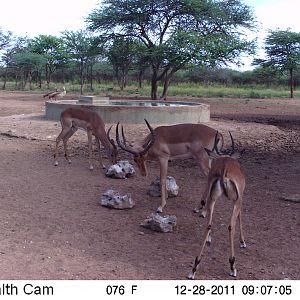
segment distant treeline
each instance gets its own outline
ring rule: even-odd
[[[87,69],[83,71],[83,77],[81,80],[80,71],[80,66],[73,62],[66,64],[56,69],[51,75],[51,81],[47,81],[44,72],[33,69],[27,72],[21,67],[16,65],[8,67],[0,67],[0,88],[4,89],[25,90],[45,90],[57,85],[69,84],[70,85],[80,85],[82,79],[84,85],[89,91],[93,91],[95,84],[102,84],[115,85],[119,86],[117,77],[113,67],[109,62],[105,61],[99,62],[94,63],[91,70]],[[289,86],[289,78],[287,73],[279,72],[274,72],[274,70],[260,67],[247,71],[241,71],[225,68],[211,68],[191,67],[180,70],[172,77],[172,83],[195,83],[207,85],[214,84],[229,86],[256,86],[254,85],[264,86],[268,88],[274,86]],[[143,84],[149,84],[151,81],[151,73],[150,69],[144,69],[142,77],[138,69],[131,68],[126,77],[126,81],[122,89],[129,85],[135,84],[141,88]],[[300,86],[300,71],[297,71],[294,76],[294,87]]]

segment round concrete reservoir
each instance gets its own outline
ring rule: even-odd
[[[46,101],[46,119],[59,120],[61,112],[70,107],[84,107],[92,110],[98,113],[102,118],[105,123],[116,123],[120,121],[121,123],[136,124],[144,123],[144,119],[146,119],[152,124],[166,124],[189,123],[199,123],[208,122],[210,118],[210,112],[209,105],[191,102],[180,102],[158,101],[125,100],[110,100],[107,98],[98,98],[91,96],[85,96],[78,100]]]

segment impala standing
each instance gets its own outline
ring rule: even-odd
[[[216,200],[223,195],[232,200],[234,204],[230,222],[228,229],[229,233],[230,249],[231,254],[229,258],[230,268],[230,275],[236,278],[237,272],[235,265],[234,240],[236,221],[239,217],[240,233],[240,248],[246,248],[242,227],[241,211],[242,209],[242,199],[245,186],[245,176],[243,171],[237,160],[241,155],[243,151],[239,152],[235,151],[234,141],[230,132],[232,144],[231,151],[219,151],[217,145],[216,141],[212,151],[205,149],[212,160],[210,171],[208,175],[207,187],[203,196],[202,204],[204,205],[204,216],[208,212],[208,220],[201,248],[199,255],[195,259],[194,266],[188,276],[189,279],[194,279],[198,266],[202,258],[205,244],[210,244],[211,238],[212,217]]]
[[[103,121],[97,113],[87,109],[83,108],[73,108],[71,107],[62,112],[60,119],[62,130],[58,136],[56,140],[56,144],[54,158],[54,163],[56,167],[58,164],[57,158],[58,154],[58,146],[61,140],[63,140],[64,147],[65,153],[65,157],[70,164],[71,162],[68,154],[67,143],[68,139],[79,129],[85,130],[87,132],[89,148],[89,166],[90,170],[93,170],[92,159],[92,135],[94,135],[96,139],[96,142],[99,154],[99,158],[101,166],[105,169],[105,165],[103,163],[101,154],[100,149],[100,141],[106,150],[108,157],[112,163],[116,163],[117,159],[117,148],[113,139],[110,139],[109,135],[112,125],[108,130],[106,134],[105,130],[105,126]]]
[[[218,146],[223,145],[223,137],[215,130],[202,124],[180,124],[169,126],[160,126],[154,129],[150,125],[145,119],[145,121],[147,126],[151,133],[144,139],[140,148],[138,149],[133,149],[132,147],[128,147],[122,126],[122,134],[123,142],[120,141],[119,132],[119,123],[117,124],[116,133],[116,140],[120,148],[134,155],[134,159],[139,169],[142,176],[147,176],[146,160],[158,160],[160,165],[161,204],[156,211],[161,213],[166,204],[167,193],[166,188],[166,182],[168,166],[168,161],[172,159],[180,159],[193,157],[198,163],[203,173],[207,175],[210,169],[209,162],[209,157],[203,148],[212,148],[217,134],[216,142]]]

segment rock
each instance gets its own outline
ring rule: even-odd
[[[293,194],[289,195],[283,195],[279,198],[282,200],[291,202],[296,203],[300,203],[300,194]]]
[[[128,209],[133,208],[135,204],[131,197],[131,194],[127,194],[122,196],[117,192],[113,190],[110,189],[103,193],[101,197],[101,205],[104,206],[111,208],[118,209]]]
[[[172,176],[167,176],[167,180],[166,185],[167,187],[168,197],[176,197],[178,194],[179,188],[175,180]],[[160,178],[158,177],[152,182],[151,183],[147,194],[153,197],[160,197],[161,195],[160,182]]]
[[[148,217],[140,224],[142,227],[150,229],[154,231],[166,233],[167,232],[172,232],[174,227],[176,226],[177,220],[176,216],[174,215],[168,216],[170,215],[162,216],[161,215],[156,213],[156,214],[153,213]]]
[[[110,166],[105,175],[112,178],[123,179],[130,177],[134,175],[135,175],[135,171],[132,165],[126,160],[122,160],[118,162],[117,163],[117,164]]]

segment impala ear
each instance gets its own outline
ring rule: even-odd
[[[210,150],[206,148],[204,148],[204,149],[208,155],[210,157],[208,158],[215,159],[219,157],[219,156],[214,150]]]
[[[232,154],[230,157],[234,158],[232,159],[237,159],[242,158],[240,157],[244,154],[245,150],[245,149],[240,150],[242,151],[238,151]]]
[[[236,152],[231,155],[229,156],[234,159],[239,159],[241,157],[241,153],[240,152]]]

